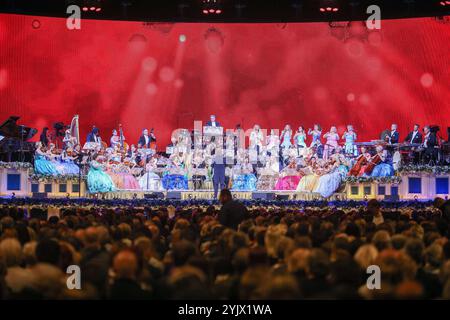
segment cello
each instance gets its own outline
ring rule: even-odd
[[[354,165],[350,170],[348,174],[350,176],[358,176],[360,172],[364,165],[366,165],[368,161],[365,153],[363,153],[358,156],[358,157],[355,164]]]
[[[375,167],[377,165],[382,162],[382,158],[380,154],[378,153],[375,155],[374,155],[368,163],[364,171],[365,174],[370,175]]]

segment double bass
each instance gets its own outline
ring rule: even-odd
[[[150,139],[149,148],[156,151],[157,146],[156,145],[156,138],[154,133],[154,129],[152,128],[151,127],[150,134]]]
[[[123,125],[119,124],[119,139],[120,151],[123,155],[124,154],[128,151],[128,145],[125,141],[125,138],[123,132],[122,126]]]

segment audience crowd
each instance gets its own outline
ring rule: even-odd
[[[432,207],[420,208],[385,209],[375,200],[368,201],[367,206],[356,208],[308,208],[257,206],[247,208],[233,200],[228,199],[220,206],[109,207],[105,206],[47,206],[28,204],[24,206],[4,204],[0,206],[0,299],[450,299],[450,202],[437,198]],[[371,265],[378,265],[381,271],[381,289],[370,290],[366,284],[369,275],[366,268]],[[71,264],[79,266],[81,273],[81,290],[67,288],[68,268]]]

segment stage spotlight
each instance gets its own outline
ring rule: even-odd
[[[222,7],[221,0],[202,0],[202,13],[206,15],[213,14],[220,14],[223,12]]]
[[[97,13],[102,11],[102,0],[83,0],[82,3],[82,11],[86,12],[90,12],[92,13],[97,12]]]
[[[179,41],[181,42],[185,42],[186,40],[186,35],[182,34],[179,36]]]
[[[438,3],[442,6],[450,6],[450,1],[446,0],[448,1],[441,1]]]
[[[339,4],[337,0],[320,0],[319,3],[319,11],[323,13],[335,13],[339,11]]]
[[[41,25],[41,24],[40,20],[35,19],[35,20],[32,21],[32,25],[33,29],[39,29]]]

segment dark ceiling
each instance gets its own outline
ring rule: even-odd
[[[378,5],[381,9],[381,19],[388,19],[433,16],[444,16],[450,14],[450,5],[442,6],[439,0],[221,0],[222,6],[222,14],[206,15],[202,13],[202,0],[101,0],[102,12],[83,12],[82,16],[93,19],[152,21],[221,22],[293,22],[356,20],[362,20],[368,17],[366,10],[369,5]],[[15,13],[34,15],[63,17],[67,16],[66,9],[69,4],[77,4],[81,6],[85,3],[99,0],[0,0],[0,12]],[[339,3],[339,11],[335,13],[323,13],[319,11],[320,1],[333,1]]]

